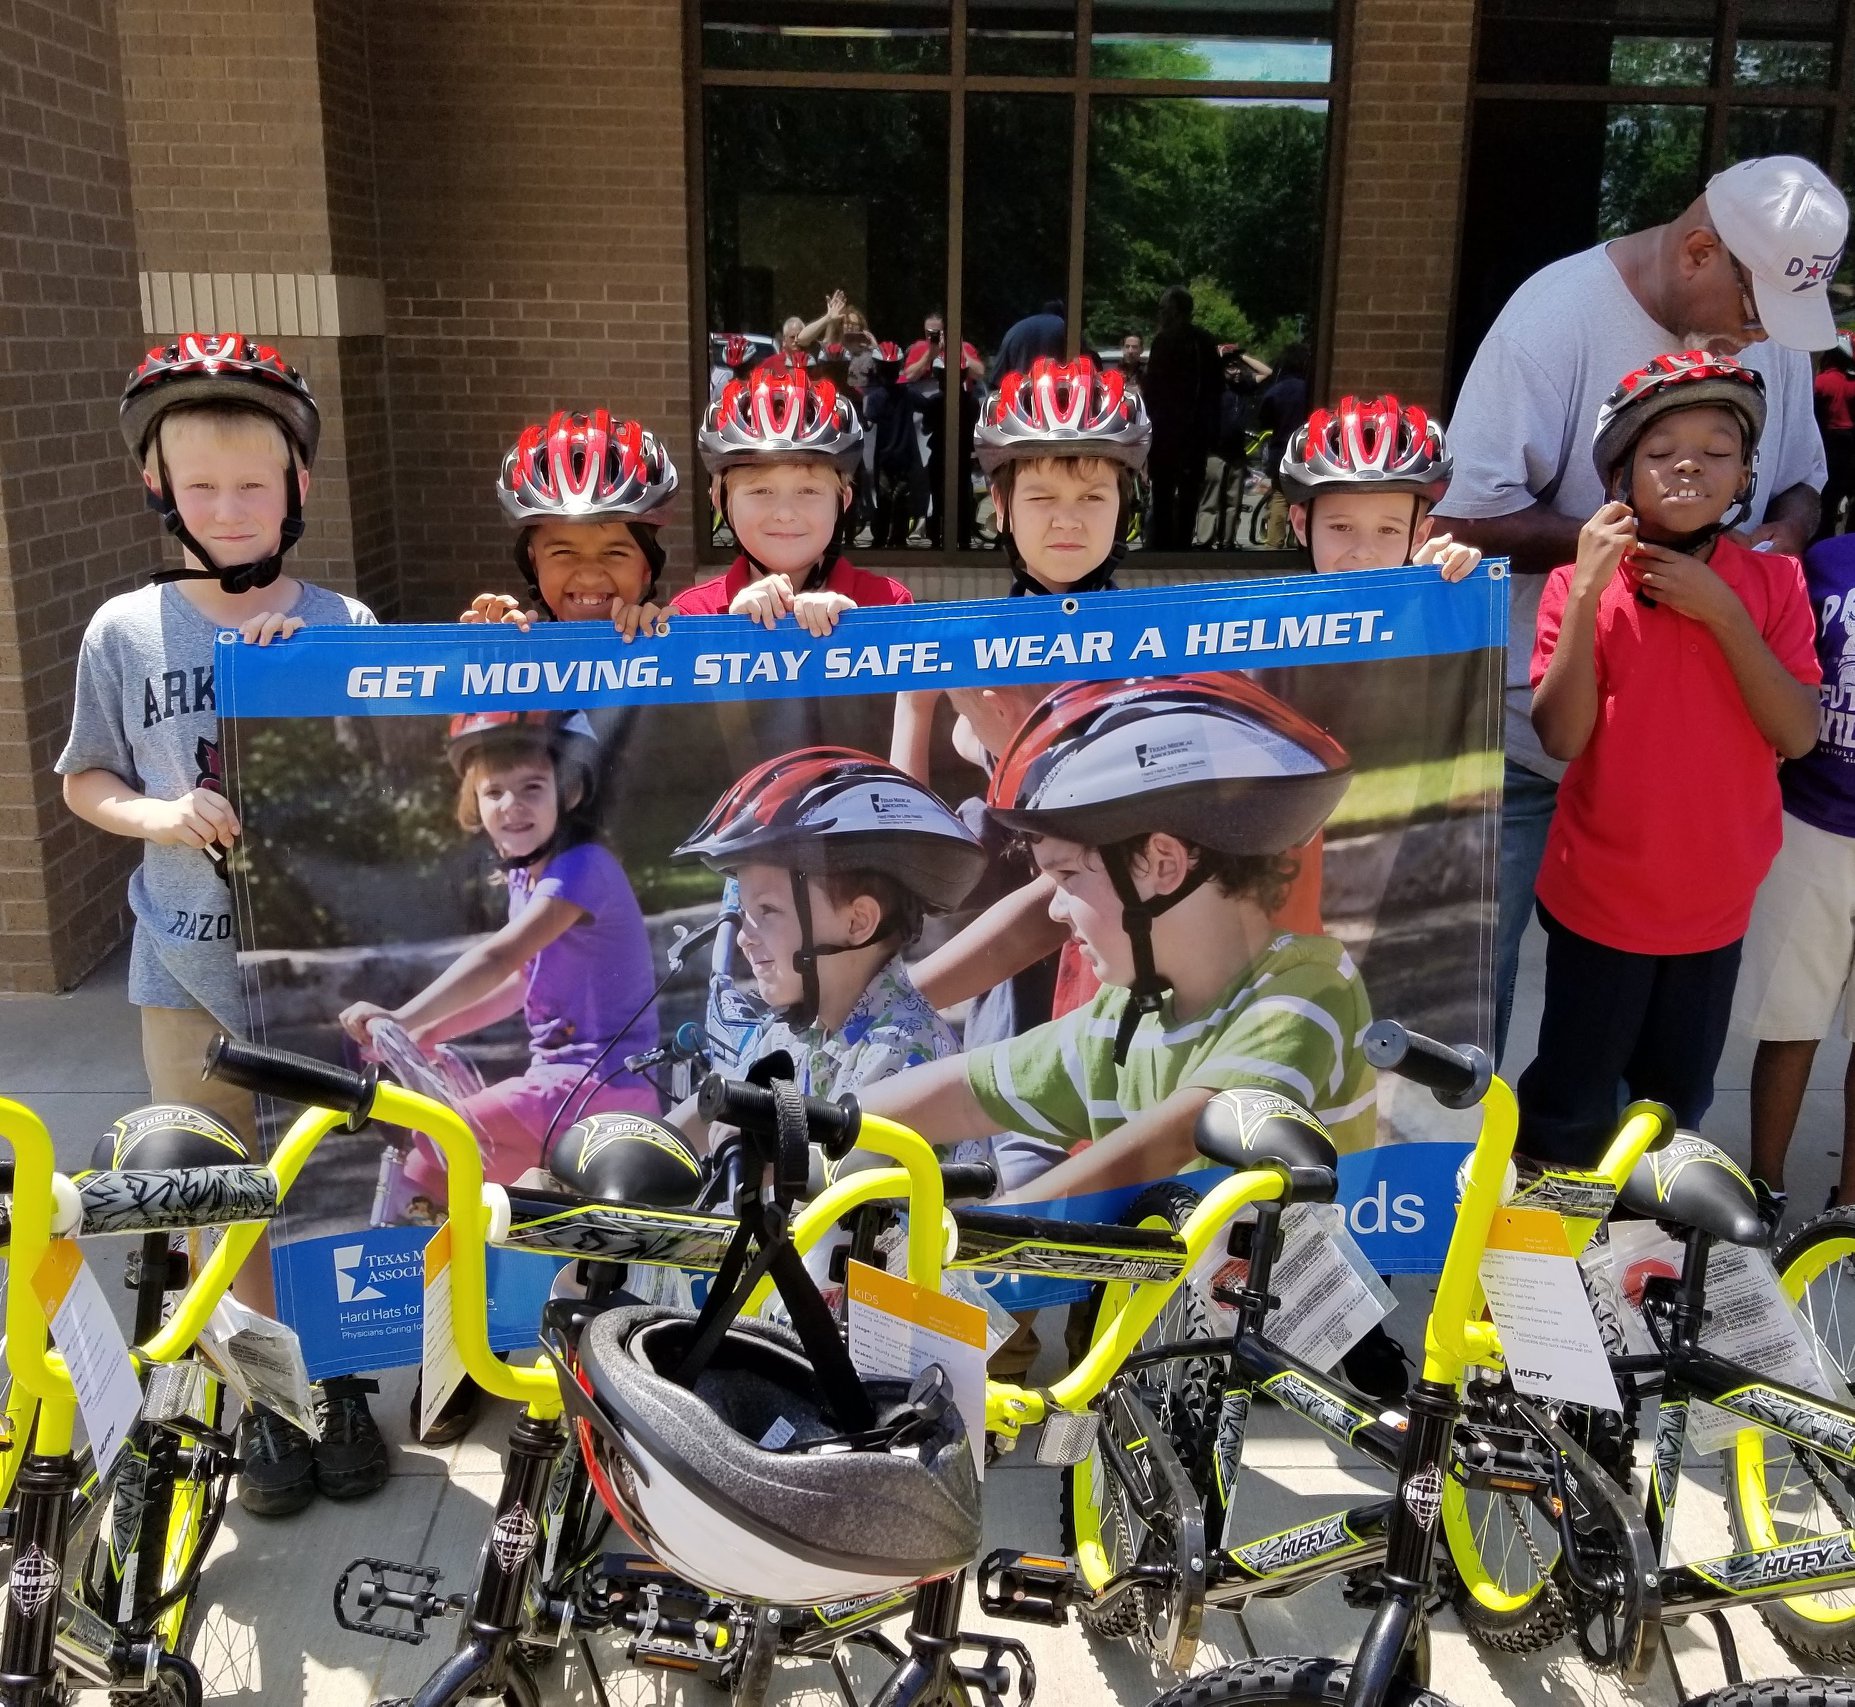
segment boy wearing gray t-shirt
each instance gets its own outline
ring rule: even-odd
[[[153,1100],[195,1105],[220,1118],[257,1154],[257,1112],[250,1094],[201,1077],[207,1043],[218,1029],[242,1032],[244,1011],[225,858],[241,827],[223,788],[213,678],[217,633],[235,627],[247,643],[266,645],[312,623],[373,624],[365,605],[282,574],[283,556],[302,534],[302,511],[319,432],[318,409],[304,380],[272,349],[240,335],[187,335],[149,352],[130,378],[121,402],[121,427],[154,506],[183,547],[183,568],[162,570],[144,587],[109,600],[90,621],[80,652],[72,733],[56,765],[68,807],[89,823],[146,844],[128,891],[134,922],[128,997],[141,1011],[143,1052]],[[272,1412],[248,1414],[240,1428],[241,1502],[250,1510],[276,1516],[302,1507],[317,1489],[342,1498],[374,1491],[387,1477],[387,1452],[365,1404],[369,1382],[326,1382],[320,1395],[325,1437],[320,1446]],[[239,1295],[255,1308],[272,1309],[267,1252],[262,1245],[240,1275]]]

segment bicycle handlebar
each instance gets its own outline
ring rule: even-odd
[[[378,1088],[378,1066],[371,1066],[359,1072],[295,1053],[238,1040],[220,1032],[208,1047],[203,1077],[216,1079],[299,1105],[328,1108],[350,1114],[352,1122],[364,1119],[370,1111]]]
[[[266,1167],[236,1166],[183,1167],[167,1170],[113,1170],[94,1173],[77,1182],[83,1206],[82,1234],[115,1234],[226,1226],[248,1221],[267,1221],[277,1214],[281,1196],[278,1179]]]
[[[698,1096],[698,1112],[703,1120],[731,1125],[756,1136],[778,1137],[779,1119],[773,1091],[762,1086],[713,1074],[704,1081]],[[809,1137],[833,1160],[840,1159],[856,1147],[862,1118],[854,1097],[846,1096],[836,1101],[811,1096],[803,1100]]]
[[[991,1162],[947,1162],[939,1165],[944,1194],[947,1199],[987,1199],[998,1190],[999,1180],[997,1170]]]
[[[1389,1071],[1430,1089],[1438,1102],[1449,1109],[1464,1109],[1480,1103],[1493,1079],[1493,1064],[1484,1052],[1473,1046],[1461,1051],[1409,1030],[1392,1020],[1378,1020],[1366,1030],[1362,1048],[1368,1062],[1379,1071]]]

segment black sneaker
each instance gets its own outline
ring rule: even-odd
[[[389,1451],[369,1408],[366,1395],[379,1392],[378,1382],[352,1377],[331,1378],[320,1384],[316,1408],[323,1438],[314,1446],[314,1478],[321,1493],[334,1500],[354,1499],[378,1490],[388,1480]]]
[[[1341,1370],[1347,1381],[1358,1390],[1384,1404],[1394,1404],[1402,1400],[1407,1392],[1411,1362],[1409,1355],[1380,1325],[1376,1325],[1341,1357]]]
[[[462,1438],[472,1425],[483,1397],[483,1389],[466,1375],[440,1408],[429,1430],[421,1432],[422,1376],[415,1386],[410,1405],[410,1426],[413,1437],[423,1446],[439,1446],[451,1444]]]
[[[240,1462],[238,1496],[241,1506],[252,1514],[272,1517],[290,1515],[305,1508],[316,1491],[314,1444],[308,1435],[280,1415],[267,1409],[253,1408],[240,1420],[236,1446]]]

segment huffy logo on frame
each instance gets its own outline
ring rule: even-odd
[[[366,1257],[366,1249],[361,1243],[337,1247],[330,1252],[334,1266],[338,1303],[346,1304],[383,1299],[385,1295],[380,1289],[357,1278]]]

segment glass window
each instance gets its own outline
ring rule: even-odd
[[[1726,124],[1726,164],[1767,155],[1785,154],[1820,160],[1826,158],[1827,114],[1822,108],[1795,106],[1736,106],[1728,110]]]
[[[1135,0],[1096,0],[1089,72],[1096,78],[1289,82],[1324,82],[1331,76],[1332,0],[1172,0],[1166,4],[1142,4]]]
[[[706,281],[713,391],[728,377],[719,354],[728,333],[750,337],[756,362],[783,346],[804,349],[814,373],[859,391],[869,382],[869,345],[888,339],[907,346],[942,303],[947,253],[948,114],[945,95],[839,90],[822,97],[817,91],[711,87],[704,95]],[[843,318],[827,320],[834,292],[846,299]]]
[[[1480,77],[1491,82],[1633,86],[1705,85],[1709,78],[1713,54],[1714,10],[1708,0],[1486,0],[1481,12]]]
[[[1075,68],[1075,0],[968,0],[967,71],[974,75],[1073,75]]]
[[[823,72],[946,73],[949,60],[950,0],[788,0],[775,8],[759,0],[701,0],[702,63],[709,68]]]
[[[1598,197],[1597,239],[1607,240],[1671,219],[1690,203],[1701,187],[1705,110],[1698,106],[1640,104],[1611,106],[1605,109],[1603,154]]]
[[[1111,359],[1131,333],[1146,344],[1145,389],[1155,431],[1153,473],[1133,521],[1144,543],[1156,549],[1248,547],[1280,542],[1280,526],[1270,529],[1266,453],[1257,434],[1267,370],[1283,362],[1306,373],[1305,346],[1317,314],[1325,195],[1328,109],[1325,103],[1217,99],[1096,97],[1091,103],[1084,259],[1084,347]],[[1192,331],[1162,331],[1161,298],[1176,286],[1190,293]]]
[[[1827,92],[1832,77],[1836,23],[1836,0],[1741,0],[1733,72],[1735,87],[1819,88]]]

